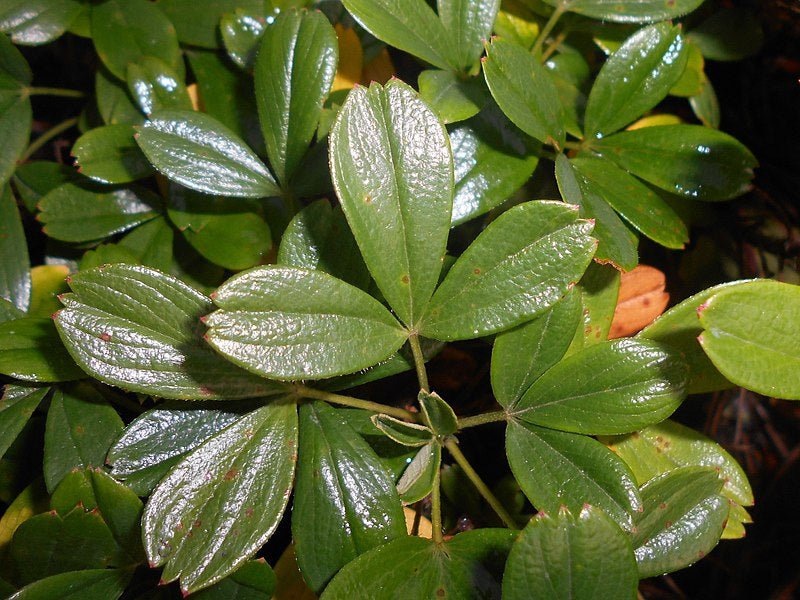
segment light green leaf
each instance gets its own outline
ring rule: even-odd
[[[591,18],[620,23],[645,23],[666,20],[681,16],[693,11],[702,4],[703,0],[560,0],[543,0],[548,4],[555,6],[562,6],[568,10]]]
[[[397,80],[392,80],[384,87],[374,83],[368,88],[354,87],[339,113],[330,137],[330,159],[332,179],[343,209],[369,270],[388,303],[405,324],[412,325],[421,317],[439,278],[451,219],[453,192],[453,162],[445,129],[435,116],[410,87]]]
[[[59,339],[51,318],[31,317],[22,317],[0,324],[0,373],[26,381],[37,382],[47,382],[68,381],[85,377],[84,372],[75,364]]]
[[[458,431],[458,427],[457,418],[453,410],[448,403],[443,400],[438,394],[420,391],[418,395],[418,402],[420,406],[423,419],[430,428],[433,433],[438,436],[446,436],[454,434]]]
[[[336,71],[338,52],[336,33],[327,18],[321,12],[291,11],[281,12],[264,33],[255,67],[255,85],[258,111],[270,164],[280,184],[285,187],[296,171],[311,142],[319,121],[324,100],[330,90]]]
[[[565,359],[550,369],[530,387],[516,407],[515,416],[525,421],[545,427],[592,435],[630,432],[665,419],[676,409],[685,396],[687,366],[667,347],[651,342],[624,339],[600,343],[589,347]]]
[[[89,569],[59,574],[36,581],[23,588],[8,598],[8,600],[88,600],[117,600],[123,593],[133,573],[130,569]]]
[[[302,405],[300,409],[300,461],[298,465],[294,504],[292,512],[292,534],[298,565],[306,582],[317,594],[342,567],[366,551],[406,534],[405,521],[395,486],[375,453],[336,410],[321,402]]]
[[[397,483],[397,490],[403,502],[409,504],[416,502],[429,495],[435,483],[435,479],[441,468],[441,445],[437,442],[431,441],[420,448],[406,467]]]
[[[257,156],[230,130],[214,118],[199,112],[168,110],[161,112],[145,123],[136,139],[146,156],[158,170],[168,177],[187,187],[207,193],[243,197],[264,197],[278,195],[279,190],[272,176]]]
[[[418,78],[419,96],[429,105],[443,123],[453,123],[467,119],[478,113],[489,98],[485,85],[482,81],[473,77],[465,79],[453,72],[433,69],[422,71]]]
[[[611,55],[601,69],[589,94],[584,121],[584,133],[587,138],[598,138],[612,133],[630,123],[663,100],[684,72],[687,63],[688,53],[680,28],[669,23],[660,23],[640,30],[626,40],[619,50]]]
[[[176,465],[154,491],[146,505],[143,521],[145,550],[152,565],[164,565],[163,580],[170,581],[180,578],[181,590],[190,592],[209,586],[235,571],[263,545],[277,527],[291,493],[297,449],[297,415],[294,403],[276,400],[250,413],[208,440]]]
[[[670,95],[682,97],[689,97],[699,93],[706,78],[704,71],[705,64],[702,53],[698,47],[689,40],[686,44],[687,54],[687,60],[685,69],[680,77],[669,90]]]
[[[271,597],[276,590],[277,584],[276,574],[263,558],[247,562],[233,573],[216,584],[193,594],[194,600],[228,600],[232,599],[241,600],[263,600]]]
[[[796,334],[800,326],[800,286],[769,280],[762,280],[729,287],[716,293],[698,308],[700,324],[704,328],[698,340],[715,367],[731,382],[764,395],[796,400],[800,399],[800,341]]]
[[[407,422],[382,414],[374,414],[371,419],[373,423],[381,432],[394,441],[405,446],[416,447],[421,447],[432,441],[433,437],[433,433],[428,427],[421,425]]]
[[[15,385],[10,383],[5,386],[4,392],[0,401],[0,458],[3,456],[22,430],[49,390],[49,387],[31,387]]]
[[[565,140],[565,128],[563,110],[555,84],[549,73],[530,52],[518,44],[500,39],[494,39],[488,47],[487,56],[483,63],[484,76],[491,93],[498,105],[513,123],[526,133],[544,143],[553,144],[560,148]]]
[[[161,59],[151,56],[142,56],[135,62],[128,63],[126,72],[129,91],[141,110],[147,115],[167,109],[186,110],[192,110],[192,103],[181,76],[168,64]]]
[[[528,598],[587,600],[602,598],[610,600],[633,600],[636,596],[638,581],[636,565],[630,542],[620,528],[600,510],[587,505],[576,516],[564,509],[553,515],[538,514],[526,527],[517,539],[509,555],[503,579],[503,600],[520,600]]]
[[[467,339],[501,331],[519,324],[547,309],[561,299],[580,278],[590,261],[595,249],[595,240],[589,235],[593,224],[578,219],[577,208],[558,202],[537,201],[521,204],[504,213],[489,225],[457,260],[434,295],[420,328],[422,335],[443,340]]]
[[[218,27],[223,14],[231,12],[238,8],[258,15],[264,8],[264,0],[159,0],[155,3],[175,25],[180,42],[204,48],[217,48],[219,44],[219,31]]]
[[[27,311],[30,301],[31,287],[30,264],[26,240],[20,216],[14,196],[9,186],[3,184],[0,196],[0,255],[2,259],[0,263],[0,298],[7,300],[14,306],[22,311]]]
[[[255,64],[257,51],[262,37],[267,26],[273,22],[274,17],[265,18],[264,13],[253,13],[237,8],[234,12],[223,14],[220,23],[220,29],[222,40],[229,56],[239,67],[248,70],[252,70]]]
[[[202,328],[198,318],[214,309],[212,303],[203,295],[176,279],[149,268],[131,265],[116,264],[74,274],[69,282],[74,293],[64,297],[65,307],[57,313],[56,324],[62,339],[79,365],[101,381],[127,389],[168,398],[197,399],[231,399],[280,393],[283,388],[279,384],[256,377],[222,360],[201,340]]]
[[[722,533],[729,511],[729,503],[719,492],[723,484],[714,470],[698,467],[685,467],[664,474],[651,480],[641,488],[644,510],[635,515],[635,531],[632,540],[640,577],[648,577],[674,571],[690,565],[706,555],[717,543]]]
[[[0,8],[0,31],[9,35],[13,43],[25,45],[42,45],[53,41],[62,35],[71,25],[82,10],[81,2],[74,0],[6,0]]]
[[[209,344],[231,361],[262,376],[280,379],[315,379],[348,373],[370,366],[388,357],[404,343],[407,334],[393,316],[377,301],[364,292],[322,272],[289,267],[268,266],[249,270],[230,279],[211,296],[220,309],[204,319],[210,329],[205,336]]]
[[[592,142],[592,149],[632,173],[654,185],[677,195],[704,201],[725,200],[739,196],[749,189],[756,160],[747,148],[727,134],[698,125],[679,124],[644,128],[623,132]]]
[[[128,183],[149,176],[154,172],[152,167],[134,140],[134,129],[127,123],[94,128],[77,139],[72,149],[80,172],[84,175],[101,183],[114,184]]]
[[[468,72],[472,71],[483,52],[483,43],[490,38],[493,26],[500,4],[500,0],[437,0],[437,4],[439,17],[449,35],[450,43],[448,50],[449,62],[462,72]]]
[[[707,127],[718,129],[720,125],[721,116],[719,103],[713,86],[710,80],[706,77],[704,77],[701,90],[699,94],[689,98],[690,105],[696,117]]]

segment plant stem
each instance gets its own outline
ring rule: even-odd
[[[18,160],[17,163],[23,163],[42,147],[49,141],[70,128],[76,125],[78,121],[78,117],[74,117],[63,121],[41,135],[33,142],[29,146]]]
[[[76,98],[82,98],[86,96],[84,92],[77,90],[61,88],[45,87],[28,87],[26,89],[28,96],[39,95],[43,95]]]
[[[310,388],[301,384],[295,384],[294,388],[297,394],[305,398],[315,399],[350,407],[363,409],[377,413],[386,414],[401,419],[414,422],[416,419],[416,415],[404,409],[393,407],[370,401]]]
[[[539,34],[531,51],[534,55],[538,55],[541,51],[544,42],[547,38],[566,9],[563,3],[558,5],[550,16],[548,20]]]
[[[460,450],[454,438],[448,438],[444,445],[467,476],[479,492],[500,518],[510,529],[519,529],[514,520],[480,477]]]
[[[431,498],[431,508],[432,538],[436,544],[441,544],[443,540],[441,505],[440,472],[438,469],[434,476]]]
[[[504,421],[508,418],[504,411],[494,411],[477,415],[465,417],[458,419],[458,426],[459,430],[467,428],[500,421]]]
[[[412,351],[419,383],[420,389],[425,392],[429,392],[429,386],[425,364],[424,356],[420,344],[418,334],[414,333],[409,336],[409,343]]]
[[[562,42],[566,39],[567,33],[566,31],[562,31],[555,39],[545,50],[542,55],[542,62],[546,62],[551,55],[555,52]]]

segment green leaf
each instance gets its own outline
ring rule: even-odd
[[[479,112],[489,98],[484,83],[478,79],[472,77],[465,79],[453,72],[433,69],[422,71],[418,78],[419,96],[429,105],[443,123],[452,123],[465,120],[473,116]]]
[[[169,218],[182,233],[191,246],[207,259],[230,270],[243,270],[265,262],[272,247],[271,231],[262,213],[260,203],[252,200],[205,195],[173,184],[170,188]]]
[[[375,600],[388,600],[396,597],[399,589],[406,598],[452,598],[456,599],[479,598],[494,599],[500,597],[500,583],[504,563],[514,538],[513,531],[501,529],[480,529],[461,533],[441,545],[418,537],[405,537],[386,544],[361,556],[344,567],[325,590],[322,600],[345,600],[355,598],[371,598]]]
[[[161,59],[151,56],[142,56],[135,62],[128,63],[126,73],[126,79],[130,93],[141,110],[147,115],[167,109],[186,110],[192,110],[192,103],[181,76],[168,64]]]
[[[543,0],[548,4],[555,6],[562,6],[568,10],[591,18],[620,23],[642,23],[660,21],[674,18],[694,11],[704,0],[553,0]]]
[[[433,437],[433,433],[428,427],[421,425],[407,422],[382,414],[374,414],[371,419],[374,425],[385,435],[394,441],[405,446],[414,447],[421,447],[432,441]]]
[[[581,217],[592,219],[596,222],[593,233],[599,242],[595,258],[601,262],[610,263],[620,269],[627,271],[632,270],[638,264],[637,237],[622,221],[606,201],[598,195],[597,191],[574,167],[573,163],[563,154],[559,154],[556,159],[555,173],[560,193],[565,201],[580,206],[579,213]]]
[[[264,9],[264,0],[159,0],[156,4],[175,25],[179,40],[183,43],[204,48],[215,48],[219,47],[218,27],[222,15],[233,11],[237,8],[253,13],[258,14]]]
[[[800,342],[796,334],[800,325],[800,286],[763,279],[729,287],[714,294],[697,309],[703,331],[698,339],[703,349],[717,369],[731,382],[764,395],[795,400],[800,399]]]
[[[685,396],[687,368],[679,358],[666,347],[652,342],[624,339],[600,343],[589,347],[565,359],[550,369],[530,387],[516,407],[515,416],[535,425],[590,435],[630,432],[665,419],[677,408]]]
[[[438,11],[439,17],[449,35],[450,44],[448,48],[449,62],[462,72],[472,71],[483,52],[483,43],[490,38],[493,26],[500,4],[500,0],[437,0]]]
[[[456,225],[483,214],[496,207],[509,198],[530,178],[538,163],[538,145],[508,121],[493,101],[473,118],[449,129],[451,146],[454,160],[455,192],[451,224]]]
[[[332,207],[328,199],[321,199],[307,206],[297,213],[287,227],[282,236],[277,259],[278,264],[289,266],[323,271],[361,289],[367,289],[371,279],[343,213],[340,207]]]
[[[733,386],[717,369],[703,350],[697,339],[703,330],[697,314],[698,309],[712,296],[722,290],[743,285],[746,281],[735,281],[709,288],[683,301],[670,309],[641,331],[636,337],[652,340],[667,345],[680,353],[689,369],[689,376],[687,392],[691,394],[709,392],[728,388]]]
[[[313,138],[322,110],[322,104],[330,89],[336,72],[338,49],[336,34],[328,19],[320,12],[296,11],[292,10],[281,13],[264,33],[254,71],[257,106],[269,160],[279,183],[285,187],[296,171]]]
[[[487,50],[487,56],[483,63],[484,76],[491,93],[498,105],[511,121],[527,134],[544,143],[562,146],[565,140],[565,128],[563,110],[554,81],[549,73],[530,52],[518,44],[500,39],[493,39]]]
[[[64,476],[76,468],[98,467],[105,464],[106,453],[123,428],[123,422],[115,411],[97,391],[85,384],[79,384],[66,390],[58,388],[54,393],[48,412],[44,444],[44,475],[47,489],[52,492]]]
[[[423,0],[404,0],[402,10],[398,10],[396,0],[343,0],[342,3],[360,25],[376,37],[394,47],[414,55],[441,69],[448,70],[459,68],[452,60],[452,49],[448,33],[441,21],[431,7]]]
[[[292,512],[292,533],[298,565],[305,580],[316,593],[320,592],[334,575],[345,565],[368,550],[392,540],[406,535],[405,520],[395,486],[374,452],[364,440],[357,435],[338,411],[323,403],[303,404],[300,409],[299,452],[301,459],[298,464],[294,506]]]
[[[40,198],[59,186],[69,182],[73,182],[82,178],[75,169],[63,164],[49,161],[31,161],[17,167],[13,180],[18,196],[30,213],[34,214],[38,211],[37,204]]]
[[[564,356],[581,321],[582,315],[581,294],[577,291],[572,291],[550,308],[526,323],[498,335],[494,343],[491,361],[491,379],[492,389],[499,404],[505,408],[513,408],[529,387],[546,371],[555,364]]]
[[[6,0],[0,8],[0,31],[9,35],[13,43],[25,45],[42,45],[53,41],[59,37],[68,29],[79,14],[82,8],[80,2],[73,0]]]
[[[161,112],[145,123],[136,139],[146,156],[158,170],[168,177],[187,187],[207,193],[243,197],[264,197],[278,195],[279,190],[272,176],[261,161],[235,134],[214,118],[204,114],[192,111],[167,110]]]
[[[713,85],[707,77],[704,76],[701,90],[699,94],[689,98],[690,105],[696,117],[702,122],[704,126],[715,129],[719,129],[721,117],[719,103]]]
[[[134,571],[126,569],[113,570],[109,569],[90,569],[59,574],[32,583],[11,596],[7,600],[85,600],[91,598],[91,600],[116,600],[121,596]]]
[[[245,563],[232,574],[210,587],[193,594],[194,600],[228,600],[232,599],[241,600],[263,600],[272,596],[276,589],[277,583],[276,575],[262,557]]]
[[[96,72],[95,81],[95,90],[97,107],[103,122],[109,125],[125,124],[132,125],[137,125],[142,123],[144,119],[141,112],[134,102],[129,93],[126,84],[119,80],[101,66]]]
[[[699,93],[706,78],[704,70],[705,63],[700,49],[690,41],[687,41],[686,45],[687,53],[687,60],[685,69],[680,77],[669,90],[670,95],[682,97],[689,97]]]
[[[4,187],[16,168],[17,161],[26,149],[30,137],[32,121],[32,114],[31,103],[27,94],[22,91],[21,83],[15,80],[10,79],[7,75],[0,73],[0,138],[4,140],[0,153],[0,184]]]
[[[191,399],[231,399],[280,393],[283,388],[278,384],[258,378],[223,361],[201,340],[203,330],[198,319],[214,308],[206,297],[175,278],[145,267],[116,264],[74,274],[69,282],[74,293],[64,297],[65,307],[57,313],[56,324],[60,334],[76,362],[101,381],[127,389],[168,398]]]
[[[2,457],[23,429],[31,416],[48,392],[49,387],[31,387],[15,385],[10,383],[5,386],[4,394],[0,400],[0,457]]]
[[[48,382],[67,381],[85,377],[84,373],[72,360],[61,342],[51,319],[36,317],[24,317],[0,323],[0,373],[26,381],[39,382]]]
[[[613,53],[602,67],[591,89],[587,103],[584,124],[584,133],[587,138],[599,138],[612,133],[630,123],[663,100],[684,72],[687,63],[688,53],[680,28],[665,22],[641,29],[627,39],[620,49]]]
[[[648,577],[674,571],[690,565],[706,555],[717,543],[722,533],[729,511],[729,503],[719,492],[723,483],[712,469],[697,467],[685,467],[670,472],[651,480],[641,488],[644,510],[635,516],[635,532],[632,539],[640,577]]]
[[[220,23],[220,29],[222,40],[229,56],[239,67],[248,70],[253,70],[260,42],[268,23],[263,13],[253,13],[237,8],[234,12],[223,14]],[[268,20],[273,21],[274,16]]]
[[[30,264],[25,236],[20,216],[14,196],[9,186],[3,185],[0,195],[0,255],[2,259],[0,263],[0,298],[7,300],[21,311],[27,311],[30,301],[31,287]]]
[[[80,172],[84,175],[101,183],[114,184],[128,183],[149,176],[154,172],[152,167],[134,140],[134,129],[127,123],[94,128],[77,139],[72,149]]]
[[[8,553],[13,536],[18,527],[32,516],[48,510],[49,498],[42,479],[39,475],[11,501],[9,498],[8,505],[0,519],[0,556],[3,560],[3,576],[11,579],[13,574]]]
[[[20,318],[25,316],[26,314],[9,301],[1,297],[0,298],[0,323]]]
[[[407,465],[397,483],[397,490],[404,504],[410,504],[418,501],[429,495],[435,482],[436,476],[439,472],[441,467],[441,444],[432,441],[420,448],[412,459]]]
[[[677,468],[693,466],[710,467],[716,471],[724,482],[722,494],[740,504],[748,506],[754,502],[751,486],[742,468],[731,455],[718,444],[699,432],[673,421],[666,420],[661,423],[644,429],[635,433],[602,440],[629,465],[639,484],[643,484],[655,477]]]
[[[630,529],[633,523],[632,516],[641,506],[637,484],[629,467],[604,445],[587,436],[547,429],[511,420],[506,433],[506,451],[512,471],[521,488],[536,509],[553,514],[563,506],[577,512],[587,503],[601,509],[622,527]]]
[[[623,132],[592,142],[592,149],[632,173],[654,185],[677,195],[704,201],[725,200],[739,196],[749,189],[756,160],[746,147],[727,134],[701,126],[680,124],[644,128]]]
[[[374,83],[368,88],[354,87],[339,113],[330,137],[330,160],[332,179],[343,209],[369,270],[386,300],[402,321],[409,326],[416,323],[424,311],[438,280],[450,225],[453,195],[453,162],[445,129],[435,116],[410,87],[397,80],[392,80],[384,87]]]
[[[423,419],[430,428],[433,433],[438,436],[446,436],[454,434],[458,431],[458,427],[457,418],[453,410],[448,403],[443,400],[438,394],[420,391],[418,395],[418,402],[420,406]]]
[[[585,346],[593,345],[607,340],[618,299],[620,284],[620,272],[611,265],[603,265],[596,262],[592,262],[577,287],[583,306],[583,315],[580,327],[567,353],[567,355]]]
[[[127,68],[130,63],[136,63],[144,56],[151,56],[162,60],[182,76],[184,71],[183,61],[174,25],[155,4],[146,0],[107,0],[100,4],[93,5],[91,11],[91,28],[94,45],[99,56],[111,73],[119,79],[126,80]]]
[[[670,206],[657,194],[637,179],[607,160],[587,157],[579,157],[571,160],[573,167],[581,178],[589,194],[594,194],[607,203],[635,228],[654,241],[668,248],[682,250],[689,237],[686,226]]]
[[[3,36],[0,40],[0,73],[7,75],[24,86],[31,83],[32,79],[32,72],[25,58],[22,54],[7,37]],[[30,1],[26,5],[30,7]]]
[[[213,584],[236,570],[264,544],[278,525],[291,493],[297,449],[297,412],[293,402],[273,401],[242,418],[205,442],[175,466],[155,490],[146,505],[143,523],[145,548],[152,565],[165,565],[162,577],[166,581],[179,579],[183,592],[191,592]]]
[[[595,240],[589,235],[593,224],[577,219],[577,208],[558,202],[537,201],[520,204],[504,213],[489,225],[457,260],[434,295],[419,331],[427,337],[444,340],[468,339],[501,331],[519,324],[547,309],[561,299],[580,278],[590,261],[595,249]]]
[[[118,245],[122,249],[131,253],[136,259],[138,263],[164,271],[169,270],[173,259],[173,230],[163,217],[158,217],[137,227],[121,239]]]
[[[564,509],[552,516],[540,513],[527,525],[514,544],[510,552],[503,579],[503,600],[517,600],[533,598],[586,600],[597,598],[633,600],[636,596],[638,584],[636,565],[630,542],[617,525],[599,509],[586,505],[577,516]]]
[[[209,344],[231,361],[262,376],[280,379],[317,379],[351,372],[368,367],[388,357],[404,343],[407,335],[393,316],[377,301],[364,292],[322,272],[288,267],[269,266],[253,269],[231,278],[212,295],[219,309],[204,320],[210,329],[205,336]]]
[[[764,34],[761,22],[753,11],[745,7],[734,6],[721,8],[692,29],[686,34],[692,43],[699,47],[703,55],[707,59],[718,61],[737,61],[755,55],[761,48],[764,42]]]

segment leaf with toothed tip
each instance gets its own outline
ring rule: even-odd
[[[477,63],[483,51],[483,43],[490,37],[500,4],[500,0],[437,0],[438,15],[449,35],[448,56],[451,64],[455,65],[459,71],[466,73],[471,72],[477,72]]]
[[[695,10],[704,0],[544,0],[547,4],[593,18],[622,23],[645,23],[666,20],[680,16]]]
[[[146,505],[143,521],[145,550],[152,566],[164,565],[163,581],[179,580],[183,592],[193,592],[217,582],[233,572],[248,560],[269,538],[279,523],[291,493],[297,454],[298,419],[295,402],[275,400],[241,418],[205,442],[175,466],[154,491]]]

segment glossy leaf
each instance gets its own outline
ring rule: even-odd
[[[257,156],[232,132],[214,118],[198,112],[169,110],[162,111],[147,122],[138,134],[137,141],[147,157],[158,170],[175,181],[192,189],[213,194],[244,197],[258,197],[275,196],[279,191],[272,176]]]
[[[81,136],[74,144],[72,152],[82,174],[101,183],[116,184],[128,183],[149,176],[154,172],[152,167],[137,145],[134,139],[134,129],[128,124],[117,124],[93,129]]]
[[[9,186],[4,185],[0,194],[0,254],[3,258],[0,262],[0,298],[7,300],[14,306],[22,311],[26,311],[29,305],[31,289],[30,264],[25,236],[16,202]]]
[[[315,379],[352,372],[372,365],[388,357],[403,344],[407,335],[393,316],[378,302],[364,292],[322,272],[296,268],[271,266],[250,270],[229,280],[213,294],[214,300],[220,310],[204,319],[209,328],[205,338],[216,350],[235,363],[263,376],[281,379]]]
[[[51,319],[38,317],[24,317],[0,323],[0,373],[26,381],[37,382],[48,382],[67,381],[81,378],[86,375],[73,361],[61,342]]]
[[[107,0],[102,3],[92,7],[91,16],[92,39],[96,50],[104,64],[117,78],[125,80],[128,64],[138,62],[144,55],[159,58],[182,75],[184,70],[182,56],[173,24],[154,3],[143,0]]]
[[[303,459],[298,463],[295,499],[292,514],[292,531],[298,565],[308,585],[318,593],[342,567],[358,556],[377,546],[406,535],[405,521],[395,486],[372,449],[334,409],[323,403],[304,404],[300,409],[299,452]]]
[[[159,0],[156,4],[176,27],[178,39],[183,43],[204,48],[217,48],[219,44],[219,37],[218,28],[222,15],[233,11],[238,8],[253,13],[257,14],[264,9],[264,0]]]
[[[666,125],[623,132],[592,142],[592,149],[637,176],[662,189],[681,196],[707,201],[726,200],[740,195],[749,189],[756,161],[752,154],[743,145],[727,134],[698,125]]]
[[[141,112],[130,95],[126,84],[118,79],[101,66],[97,71],[95,77],[95,92],[97,108],[104,123],[108,125],[116,125],[120,124],[137,125],[143,122],[144,118]]]
[[[463,72],[469,72],[475,66],[483,51],[483,42],[490,38],[493,26],[500,4],[500,0],[437,0],[438,15],[449,35],[451,45],[448,50],[450,62]]]
[[[582,319],[582,305],[580,292],[576,290],[568,293],[564,298],[526,323],[502,333],[495,338],[491,362],[491,384],[496,400],[505,408],[513,408],[531,385],[545,372],[564,356]]]
[[[510,530],[482,529],[462,533],[441,545],[416,537],[404,537],[372,550],[345,566],[326,589],[322,600],[345,600],[355,598],[369,598],[380,600],[395,598],[399,589],[407,598],[433,598],[442,597],[458,599],[475,598],[499,598],[502,570],[514,536]]]
[[[446,436],[454,434],[458,431],[458,427],[457,418],[453,410],[448,403],[443,400],[438,394],[421,391],[418,395],[418,401],[424,421],[437,436]]]
[[[506,437],[506,451],[512,471],[521,488],[536,509],[553,514],[563,506],[578,512],[585,503],[601,509],[622,527],[629,530],[632,526],[632,515],[642,506],[636,481],[629,467],[618,457],[602,444],[587,436],[553,430],[511,420],[508,425]]]
[[[159,212],[160,199],[153,193],[143,188],[134,188],[126,187],[103,192],[106,188],[67,183],[50,192],[41,199],[38,205],[41,212],[36,218],[44,224],[43,230],[48,236],[62,241],[77,242],[97,240],[125,231],[154,218]]]
[[[64,297],[65,307],[56,315],[56,324],[62,339],[77,363],[101,381],[127,389],[169,398],[190,399],[232,399],[281,393],[282,387],[277,384],[258,378],[223,361],[201,340],[202,328],[198,319],[214,307],[206,297],[175,278],[145,267],[117,264],[78,273],[72,276],[70,283],[73,293]]]
[[[565,142],[565,127],[563,111],[555,84],[551,76],[531,53],[518,44],[500,39],[494,39],[487,49],[487,56],[483,64],[484,75],[491,93],[498,105],[511,121],[527,134],[544,143],[551,143],[559,147]]]
[[[501,331],[519,324],[552,306],[575,284],[587,267],[595,250],[595,240],[589,235],[593,224],[578,219],[576,208],[562,203],[541,201],[521,204],[504,213],[489,225],[457,260],[434,295],[420,329],[424,336],[445,340],[466,339]]]
[[[609,335],[618,298],[621,277],[619,271],[611,265],[603,265],[596,261],[591,264],[578,284],[577,288],[582,300],[583,312],[581,325],[567,354],[574,352],[583,347],[593,345],[607,340]]]
[[[201,445],[175,466],[150,496],[142,522],[147,556],[153,565],[164,565],[163,580],[170,581],[180,578],[181,589],[186,592],[195,591],[218,581],[236,570],[264,544],[277,526],[290,496],[296,458],[297,432],[297,412],[293,402],[273,401],[245,416]]]
[[[70,26],[79,14],[81,10],[81,4],[75,0],[11,0],[4,2],[0,10],[0,31],[10,36],[12,43],[26,45],[42,45],[53,41],[62,35]]]
[[[17,161],[24,152],[30,138],[32,122],[32,112],[30,99],[23,93],[20,82],[12,80],[0,72],[0,136],[4,141],[0,153],[0,184],[4,187],[16,168]]]
[[[36,581],[23,588],[8,598],[8,600],[85,600],[89,597],[93,600],[117,600],[122,594],[132,574],[132,570],[124,569],[89,569],[77,571],[67,572]]]
[[[685,467],[665,474],[649,481],[641,490],[644,510],[635,516],[635,531],[632,540],[640,577],[647,577],[670,572],[689,566],[707,554],[718,543],[729,512],[729,503],[719,492],[723,484],[714,470],[698,467]]]
[[[454,72],[431,69],[421,72],[418,79],[418,84],[420,96],[436,114],[443,123],[453,123],[467,119],[478,113],[489,98],[485,88],[483,82],[473,77],[465,80]]]
[[[675,18],[693,11],[704,1],[702,0],[565,0],[545,0],[549,4],[556,6],[564,5],[566,9],[588,17],[609,21],[623,23],[655,22]]]
[[[256,101],[270,163],[279,183],[285,186],[295,173],[315,133],[322,109],[322,104],[330,89],[336,72],[338,49],[336,34],[328,19],[320,12],[285,11],[280,13],[264,34],[255,66]]]
[[[164,110],[172,109],[181,110],[192,110],[192,103],[181,76],[168,64],[161,59],[151,56],[143,56],[136,61],[127,64],[126,79],[130,93],[142,112],[147,115]]]
[[[764,279],[729,287],[716,293],[698,308],[700,324],[704,329],[698,339],[703,349],[720,372],[732,382],[764,395],[790,399],[800,399],[800,342],[795,334],[800,326],[800,286]]]
[[[419,501],[430,494],[441,467],[441,444],[432,441],[421,447],[407,465],[397,483],[397,490],[403,502],[409,504]]]
[[[233,12],[224,14],[220,22],[220,31],[223,42],[229,56],[238,66],[251,71],[255,63],[260,41],[268,25],[273,21],[274,17],[265,18],[262,14],[249,12],[241,9],[237,9]]]
[[[10,384],[6,384],[0,403],[0,458],[2,457],[23,429],[31,416],[48,392],[49,387],[26,387]]]
[[[496,207],[509,198],[530,178],[538,163],[537,144],[513,125],[494,103],[490,103],[478,115],[467,121],[450,128],[450,144],[453,152],[455,181],[455,193],[451,224],[456,225],[483,214]]]
[[[374,414],[371,419],[374,425],[385,435],[394,441],[405,446],[416,447],[420,447],[425,445],[433,440],[433,432],[426,426],[407,422],[382,414]]]
[[[330,136],[330,160],[332,179],[343,209],[369,270],[388,303],[405,324],[412,325],[421,316],[438,280],[450,225],[453,195],[453,163],[446,132],[431,110],[421,101],[412,89],[398,80],[392,80],[384,88],[375,83],[368,88],[359,87],[353,90],[341,110]]]
[[[637,596],[638,576],[630,542],[617,525],[599,509],[586,505],[576,516],[564,509],[552,515],[540,513],[527,525],[514,544],[510,552],[503,579],[503,600],[518,600],[529,598],[588,600],[593,598],[622,599],[631,600]]]
[[[702,54],[699,48],[690,41],[687,41],[686,47],[687,51],[687,60],[685,69],[680,77],[669,90],[670,95],[682,97],[689,97],[699,93],[706,77],[704,71],[705,62]]]
[[[271,597],[276,590],[277,585],[276,576],[272,569],[263,558],[248,561],[233,573],[216,584],[193,594],[194,600],[228,600],[232,598],[239,600],[260,600]]]
[[[686,68],[688,53],[680,28],[666,23],[660,23],[640,30],[625,41],[621,48],[612,54],[602,67],[589,94],[584,121],[584,132],[587,138],[599,138],[622,128],[655,106],[665,98]]]
[[[625,339],[606,342],[591,346],[565,359],[549,370],[531,386],[517,405],[515,416],[527,422],[545,427],[587,434],[627,433],[658,422],[669,416],[681,402],[685,395],[687,368],[679,358],[666,347],[655,343]]]

